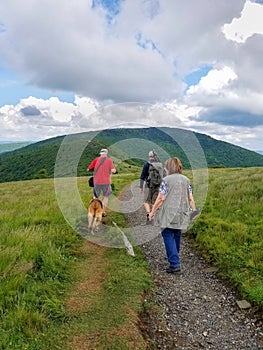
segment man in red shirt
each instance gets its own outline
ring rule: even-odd
[[[100,157],[95,158],[87,168],[88,171],[94,170],[94,194],[96,198],[99,198],[102,191],[102,198],[101,198],[104,208],[104,216],[106,216],[105,211],[108,204],[108,196],[112,193],[111,186],[111,174],[116,173],[116,169],[111,158],[108,157],[108,149],[101,149],[100,153]]]

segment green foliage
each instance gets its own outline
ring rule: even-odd
[[[89,257],[81,257],[80,248],[83,240],[67,225],[57,205],[52,179],[14,182],[0,184],[0,193],[2,201],[0,215],[0,253],[0,349],[10,350],[31,349],[66,349],[65,339],[69,339],[72,334],[84,334],[99,335],[99,348],[128,349],[129,345],[126,339],[119,336],[114,330],[129,328],[129,313],[138,313],[141,309],[141,296],[144,290],[150,289],[151,283],[145,262],[139,248],[135,248],[136,258],[130,257],[124,249],[105,249],[102,259],[107,262],[106,275],[102,286],[96,294],[96,299],[81,316],[68,314],[64,302],[65,292],[71,288],[73,281],[77,276],[73,276],[74,267],[79,263],[85,263],[85,267],[90,268]],[[262,233],[263,229],[262,210],[263,193],[262,168],[244,168],[230,169],[218,168],[209,170],[209,191],[204,209],[189,233],[194,237],[204,255],[220,269],[221,273],[236,285],[244,297],[255,303],[263,303],[263,248]],[[130,182],[139,177],[140,169],[124,162],[119,165],[119,173],[111,178],[116,196]],[[86,207],[92,195],[92,189],[87,187],[87,177],[78,178],[78,186],[83,203]],[[125,219],[117,210],[106,217],[109,226],[112,219],[121,227],[125,227]]]
[[[76,317],[66,310],[64,301],[66,291],[71,290],[74,280],[79,277],[74,275],[76,264],[85,264],[85,270],[89,268],[89,256],[84,258],[80,252],[83,241],[66,223],[57,205],[52,179],[41,179],[41,180],[13,182],[0,185],[0,194],[3,201],[0,213],[0,249],[1,253],[0,268],[0,349],[10,350],[31,349],[67,349],[67,342],[74,334],[92,332],[100,335],[101,348],[129,349],[128,341],[118,334],[112,335],[113,329],[124,326],[128,328],[131,315],[127,314],[127,310],[131,310],[132,316],[141,308],[141,297],[144,290],[149,288],[151,281],[146,264],[140,250],[136,248],[136,257],[133,258],[127,254],[125,249],[107,249],[103,258],[107,262],[107,266],[105,283],[97,294],[91,308],[80,317]],[[113,178],[116,194],[130,181],[134,180],[139,174],[124,163],[122,167],[122,175],[117,174]],[[79,189],[84,205],[87,206],[92,194],[92,189],[88,188],[86,178],[78,178]],[[113,212],[110,217],[121,227],[125,226],[125,221],[122,214]],[[132,174],[123,174],[126,167]],[[95,274],[92,268],[91,275]]]
[[[36,173],[37,175],[41,169],[46,169],[48,176],[52,177],[54,173],[54,167],[57,153],[59,149],[62,138],[57,138],[47,141],[43,141],[38,143],[30,144],[30,145],[5,154],[0,155],[0,182],[11,181],[24,180],[33,179]]]
[[[80,157],[77,170],[78,176],[85,176],[87,173],[87,167],[94,158],[98,156],[100,149],[114,145],[114,154],[110,155],[116,163],[141,166],[149,151],[149,142],[152,142],[166,152],[171,156],[179,156],[185,169],[190,167],[189,160],[181,147],[176,141],[177,139],[184,140],[184,144],[191,144],[192,133],[196,136],[204,152],[209,167],[248,167],[263,166],[263,155],[232,145],[228,143],[216,140],[206,135],[191,132],[182,129],[158,128],[140,128],[138,129],[114,129],[104,130],[98,133],[90,132],[71,135],[67,139],[69,154],[64,156],[66,164],[64,176],[72,176],[68,174],[66,168],[71,169],[75,161],[71,154],[82,145],[87,144]],[[54,168],[56,161],[57,154],[64,137],[61,136],[32,144],[5,154],[0,154],[0,182],[5,182],[23,180],[29,180],[35,178],[41,178],[43,169],[46,169],[44,176],[50,177],[54,177]],[[119,141],[133,139],[146,140],[145,145],[138,143],[137,154],[140,154],[140,159],[133,157],[134,151],[134,143],[133,141],[127,151],[128,157],[125,157],[122,149],[117,147]],[[123,163],[120,159],[127,159]]]
[[[206,203],[204,208],[200,217],[192,228],[190,234],[195,237],[200,249],[206,258],[219,267],[222,274],[233,282],[239,289],[243,296],[247,298],[251,301],[263,303],[263,243],[262,239],[263,225],[262,215],[263,201],[263,187],[262,178],[263,172],[262,168],[254,168],[244,169],[210,169],[209,173],[210,177],[210,186]]]
[[[47,170],[45,169],[40,169],[38,173],[34,175],[34,179],[39,179],[48,178]]]
[[[56,204],[52,181],[48,180],[31,181],[5,184],[0,185],[0,193],[3,200],[0,215],[0,226],[1,230],[0,241],[1,258],[0,263],[0,316],[1,320],[0,337],[0,349],[34,349],[41,348],[38,344],[40,335],[53,323],[65,321],[66,315],[61,296],[70,278],[68,267],[74,260],[74,251],[79,245],[80,239],[65,222]]]

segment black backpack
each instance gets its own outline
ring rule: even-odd
[[[163,175],[163,168],[162,163],[158,162],[152,162],[154,163],[149,163],[149,175],[146,182],[148,187],[150,188],[159,187],[162,181]]]

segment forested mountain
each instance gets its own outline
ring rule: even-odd
[[[0,154],[3,153],[12,151],[16,149],[24,147],[28,145],[33,142],[0,142]]]
[[[142,165],[147,158],[148,151],[153,148],[162,154],[162,162],[169,157],[176,156],[180,158],[185,169],[193,166],[189,158],[194,157],[194,153],[198,147],[203,151],[208,167],[259,167],[263,166],[263,155],[245,149],[226,142],[216,140],[211,137],[204,134],[194,133],[183,129],[171,128],[120,128],[118,129],[109,129],[97,132],[90,132],[70,135],[66,137],[62,136],[57,137],[31,144],[25,147],[6,153],[0,155],[0,182],[17,181],[45,177],[53,177],[55,164],[61,155],[57,158],[58,151],[61,150],[61,145],[67,143],[64,153],[74,154],[74,150],[84,146],[83,150],[79,156],[77,167],[77,175],[82,176],[87,174],[87,165],[91,162],[93,158],[97,157],[101,148],[108,148],[112,149],[111,155],[118,164],[122,161],[135,164]],[[66,163],[66,168],[72,161],[72,167],[74,162],[69,154]],[[66,171],[60,176],[71,176]]]

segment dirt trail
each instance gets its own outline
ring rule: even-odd
[[[149,349],[173,349],[190,350],[194,349],[239,350],[256,350],[263,349],[262,315],[254,314],[252,309],[240,309],[236,303],[241,298],[217,276],[217,272],[209,266],[199,254],[192,249],[191,242],[183,235],[181,251],[182,273],[178,275],[170,275],[165,272],[167,265],[165,250],[159,229],[145,224],[145,215],[142,205],[135,211],[128,212],[129,201],[132,195],[128,189],[122,195],[127,214],[126,215],[134,238],[142,248],[149,263],[151,272],[155,287],[155,291],[152,295],[148,296],[149,300],[154,300],[160,307],[161,312],[144,315],[142,328],[152,345]],[[138,193],[138,202],[142,199]],[[132,191],[136,192],[136,184]]]
[[[73,289],[71,290],[65,303],[65,307],[69,313],[80,316],[85,313],[88,308],[96,299],[97,294],[106,278],[105,269],[107,265],[107,261],[102,258],[105,251],[105,247],[98,246],[87,241],[84,241],[81,251],[84,257],[89,258],[89,268],[85,265],[88,263],[84,260],[78,264],[78,267],[76,271],[76,283]],[[75,350],[96,349],[97,345],[99,342],[99,335],[91,333],[92,334],[82,334],[74,335],[69,341],[69,346]]]

